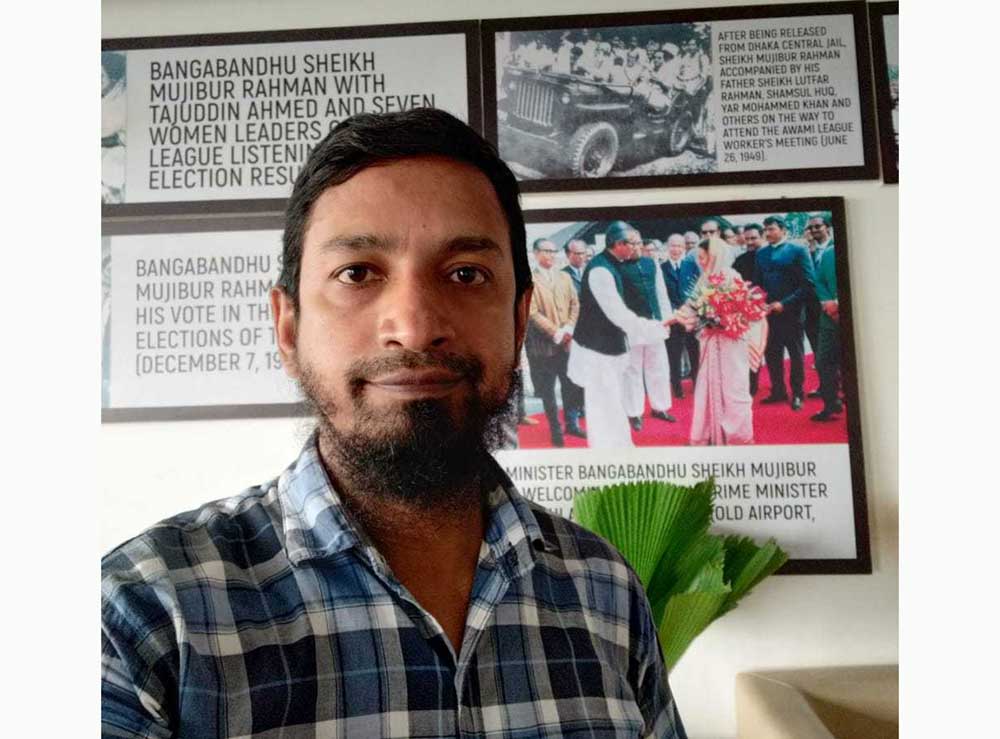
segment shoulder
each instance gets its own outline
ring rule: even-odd
[[[275,480],[263,485],[250,488],[237,495],[208,503],[194,510],[182,513],[160,522],[108,552],[102,559],[102,597],[110,603],[125,589],[188,581],[198,577],[206,578],[225,577],[225,571],[233,567],[245,569],[272,559],[284,546],[281,522],[280,504],[277,499],[277,484]]]

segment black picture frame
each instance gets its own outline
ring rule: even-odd
[[[885,16],[899,15],[899,2],[880,2],[868,4],[872,51],[873,67],[883,181],[889,184],[899,183],[898,163],[899,159],[899,150],[895,128],[892,121],[893,99],[891,88],[884,23]]]
[[[455,21],[297,29],[268,31],[102,39],[100,51],[126,51],[140,49],[163,49],[208,46],[224,46],[407,37],[462,34],[465,38],[465,67],[469,125],[481,133],[483,129],[482,89],[479,22],[475,20],[455,20]],[[209,199],[160,202],[102,203],[102,218],[129,217],[252,213],[264,210],[282,212],[287,198],[250,198],[246,199]]]
[[[746,184],[874,179],[879,177],[875,138],[875,118],[868,41],[868,19],[865,2],[851,1],[730,7],[610,14],[598,14],[492,19],[482,21],[484,129],[486,138],[499,147],[499,136],[495,34],[503,32],[616,28],[631,26],[831,15],[851,15],[854,38],[863,160],[862,165],[696,173],[663,175],[581,177],[565,176],[549,176],[538,179],[521,179],[522,192],[543,192]]]
[[[846,419],[856,553],[853,558],[791,559],[779,570],[779,574],[872,574],[872,564],[860,412],[854,330],[855,317],[851,292],[845,203],[842,197],[811,197],[755,200],[741,200],[637,206],[625,205],[578,208],[541,209],[524,212],[526,224],[625,220],[637,225],[646,220],[669,219],[690,219],[699,221],[713,216],[769,213],[796,213],[830,212],[834,233],[838,299],[840,307],[840,325],[842,386],[847,413]],[[622,460],[628,456],[628,450],[621,450]]]

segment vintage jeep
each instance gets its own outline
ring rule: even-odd
[[[709,84],[693,96],[677,90],[670,105],[660,111],[655,110],[629,85],[598,82],[580,76],[506,66],[501,83],[505,97],[498,102],[498,134],[501,155],[507,160],[528,164],[541,158],[553,162],[562,172],[577,178],[603,177],[624,161],[641,162],[667,155],[678,156],[696,141],[695,130],[704,111]]]

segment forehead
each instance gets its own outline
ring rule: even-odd
[[[814,217],[809,220],[809,226],[824,226],[826,225],[822,218],[818,217]]]
[[[313,204],[304,238],[304,259],[315,249],[332,241],[364,235],[375,235],[383,240],[405,246],[444,243],[457,237],[490,239],[510,253],[510,241],[506,218],[492,185],[483,173],[471,165],[442,157],[416,157],[370,166],[342,183],[326,189]]]

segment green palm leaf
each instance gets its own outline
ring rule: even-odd
[[[668,669],[672,668],[696,636],[714,620],[735,607],[741,599],[760,582],[779,568],[789,558],[772,538],[760,547],[747,537],[734,535],[722,537],[708,534],[715,486],[713,478],[688,487],[660,481],[621,484],[594,489],[578,494],[574,501],[574,517],[584,526],[604,537],[617,547],[638,575],[647,593]]]

